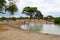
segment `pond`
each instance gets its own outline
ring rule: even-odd
[[[60,25],[50,24],[44,24],[32,23],[27,23],[29,24],[25,24],[20,27],[21,29],[30,31],[39,33],[50,34],[60,35]]]

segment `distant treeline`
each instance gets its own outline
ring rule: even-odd
[[[27,19],[31,19],[29,18],[31,17],[21,17],[17,18],[15,17],[5,18],[7,17],[2,17],[1,16],[0,21],[7,20],[13,20],[13,21],[18,20]],[[37,18],[31,18],[32,19],[39,19]]]
[[[12,21],[19,20],[26,19],[30,19],[30,17],[18,17],[20,18],[12,17],[8,18],[4,17],[2,17],[1,16],[0,21],[7,20],[14,20]],[[48,17],[43,17],[42,19],[46,20],[50,19],[48,20],[53,19],[54,19],[54,23],[56,24],[60,24],[60,17],[57,17],[55,18],[51,16],[46,16]],[[37,18],[31,18],[34,19],[39,19]],[[40,19],[41,19],[41,18],[40,17]]]
[[[21,17],[15,18],[17,17],[11,17],[7,18],[5,17],[1,17],[0,20],[12,20],[23,19],[29,19],[31,18],[29,17]],[[40,18],[36,18],[34,17],[30,19],[43,19],[45,20],[49,19],[53,19],[55,18],[51,16],[47,16],[47,17]]]

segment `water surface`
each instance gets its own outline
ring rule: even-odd
[[[30,24],[25,24],[20,27],[21,29],[25,30],[29,30],[29,31],[41,33],[50,34],[60,35],[60,25],[50,24],[44,24],[32,23],[28,23]]]

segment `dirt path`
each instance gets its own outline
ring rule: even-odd
[[[2,32],[0,32],[0,40],[60,40],[60,36],[54,35],[47,35],[35,33],[30,32],[30,33],[27,31],[17,29],[7,26],[6,26],[9,30]]]

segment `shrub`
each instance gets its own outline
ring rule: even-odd
[[[55,18],[54,23],[56,24],[60,24],[60,17],[56,17],[58,18]]]

